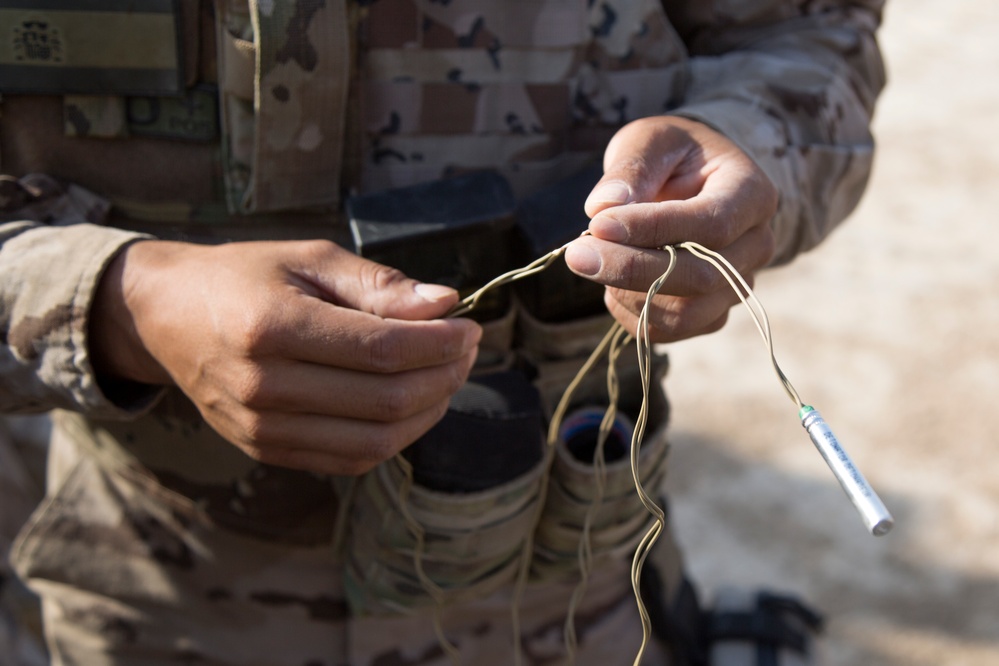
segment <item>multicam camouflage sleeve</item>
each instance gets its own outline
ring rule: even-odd
[[[97,281],[110,260],[124,245],[142,235],[96,225],[107,213],[108,203],[76,185],[64,186],[45,176],[33,175],[18,179],[0,175],[0,335],[0,412],[38,412],[60,407],[86,411],[97,416],[122,417],[130,411],[111,403],[99,388],[89,361],[86,343],[86,317]],[[146,405],[153,394],[142,392],[144,397],[135,404],[136,410]]]
[[[869,128],[876,98],[887,80],[874,34],[880,22],[884,0],[753,0],[749,2],[664,0],[669,17],[690,50],[690,79],[684,105],[670,112],[703,122],[726,134],[758,162],[776,185],[782,197],[774,224],[778,245],[774,263],[785,263],[798,253],[812,248],[855,208],[864,190],[872,167],[873,143]]]

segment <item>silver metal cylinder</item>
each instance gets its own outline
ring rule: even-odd
[[[806,405],[800,412],[801,420],[813,443],[820,453],[861,516],[868,530],[875,536],[882,536],[890,531],[894,523],[893,517],[838,441],[831,429],[816,409]]]

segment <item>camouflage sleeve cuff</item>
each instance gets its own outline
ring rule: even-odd
[[[128,418],[151,406],[161,392],[157,388],[135,384],[115,402],[102,392],[90,362],[87,342],[88,318],[95,290],[101,275],[115,255],[128,244],[147,236],[88,223],[63,226],[41,226],[26,222],[0,224],[0,355],[0,411],[41,411],[53,408],[66,408],[105,418]]]
[[[782,264],[817,245],[856,207],[864,191],[872,168],[874,145],[869,129],[870,109],[845,80],[838,79],[805,60],[791,62],[763,53],[742,53],[716,57],[691,59],[691,85],[685,104],[669,113],[704,123],[729,137],[757,162],[778,189],[781,202],[772,223],[778,244],[773,264]],[[793,88],[794,82],[803,85],[801,90]],[[790,84],[781,84],[781,73]],[[773,76],[760,76],[769,71]]]

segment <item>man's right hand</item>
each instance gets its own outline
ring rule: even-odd
[[[481,328],[468,319],[440,319],[459,298],[454,289],[412,281],[399,271],[371,262],[326,241],[236,243],[216,246],[160,241],[141,241],[127,247],[110,265],[99,285],[90,319],[90,348],[98,375],[154,384],[175,384],[194,402],[207,422],[221,435],[260,462],[329,474],[360,475],[412,443],[444,415],[451,395],[464,383],[475,360]]]

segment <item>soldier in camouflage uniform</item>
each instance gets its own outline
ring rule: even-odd
[[[513,309],[513,337],[468,319],[443,319],[458,297],[453,288],[420,282],[353,254],[343,211],[344,195],[377,192],[487,168],[505,176],[517,198],[528,197],[603,156],[604,175],[585,204],[592,235],[573,241],[564,258],[573,272],[604,285],[607,312],[633,331],[648,285],[667,265],[661,246],[691,239],[722,252],[746,275],[813,247],[857,205],[872,163],[870,116],[885,79],[875,38],[882,0],[637,0],[366,0],[185,0],[144,4],[107,0],[95,12],[70,2],[13,2],[0,9],[0,168],[0,319],[0,408],[11,413],[55,410],[47,498],[14,545],[18,573],[42,596],[48,645],[55,664],[401,664],[559,662],[567,652],[562,623],[573,607],[577,664],[631,663],[642,634],[627,574],[640,506],[625,496],[606,498],[608,535],[619,522],[630,527],[601,548],[582,602],[569,603],[579,577],[556,553],[570,519],[545,517],[560,488],[586,488],[586,469],[551,455],[505,484],[457,497],[413,485],[404,502],[426,530],[426,560],[436,591],[411,570],[414,534],[405,528],[398,453],[437,425],[454,395],[497,349],[533,357],[546,401],[566,384],[548,369],[577,359],[543,342],[555,328],[579,349],[594,345],[592,320],[555,326]],[[719,329],[735,299],[719,276],[685,259],[650,314],[657,342],[679,339]],[[683,590],[679,559],[666,538],[655,558],[659,608],[677,607]],[[648,663],[682,663],[683,655],[667,642],[647,650]],[[651,443],[650,478],[662,479],[666,445]],[[516,570],[531,565],[512,631]],[[461,564],[480,554],[493,567],[469,573]]]

